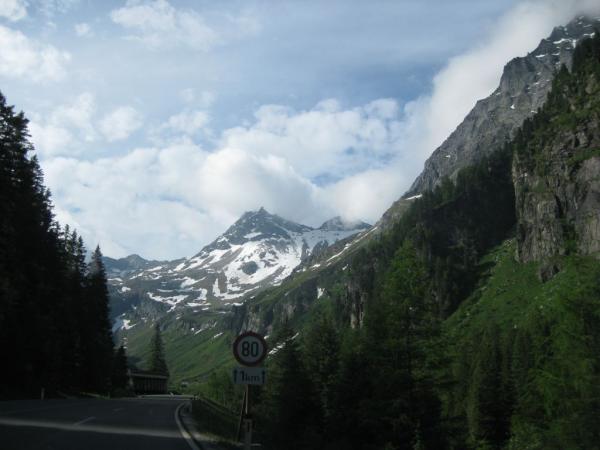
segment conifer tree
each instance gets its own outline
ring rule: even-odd
[[[128,375],[128,366],[126,352],[124,346],[120,345],[117,349],[114,354],[113,362],[112,366],[111,383],[113,389],[125,389],[127,388],[129,376]]]
[[[258,425],[265,439],[275,448],[299,449],[304,448],[302,442],[308,438],[308,425],[312,417],[312,410],[310,400],[311,387],[303,365],[299,347],[292,329],[284,323],[277,340],[280,346],[273,358],[269,367],[269,379],[262,394],[259,410],[256,417],[263,419]]]
[[[84,310],[85,323],[90,329],[83,331],[86,345],[88,371],[87,380],[91,383],[91,387],[98,390],[103,390],[107,388],[110,380],[110,369],[113,357],[113,351],[112,334],[109,319],[109,298],[106,275],[100,248],[97,246],[91,257],[89,264],[85,289]],[[73,237],[75,262],[79,265],[84,253],[82,242],[79,238]]]
[[[154,334],[151,341],[150,354],[149,370],[153,372],[169,376],[169,372],[165,357],[164,347],[163,343],[160,329],[160,325],[157,323],[154,328]]]
[[[333,392],[337,374],[339,370],[339,363],[340,341],[338,333],[330,317],[325,316],[318,319],[308,331],[304,341],[303,350],[303,354],[307,372],[315,389],[316,398],[315,403],[319,406],[320,418],[324,422],[324,426],[329,422],[333,413]]]

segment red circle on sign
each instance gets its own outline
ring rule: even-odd
[[[263,336],[251,331],[247,331],[239,335],[233,343],[233,354],[236,360],[241,364],[247,366],[257,366],[267,357],[267,344]]]

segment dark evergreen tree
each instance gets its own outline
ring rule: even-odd
[[[444,440],[441,434],[441,403],[435,391],[436,380],[429,365],[434,360],[439,334],[439,321],[434,303],[429,295],[429,276],[412,243],[407,240],[396,254],[387,277],[382,296],[371,306],[365,322],[365,350],[369,358],[369,366],[376,369],[373,380],[373,396],[365,402],[370,411],[369,416],[378,418],[380,430],[377,434],[381,445],[390,445],[397,448],[411,448],[418,443],[425,448],[444,448]]]
[[[36,157],[28,154],[33,148],[29,141],[27,121],[22,113],[15,113],[0,93],[0,360],[10,362],[11,370],[0,373],[0,397],[7,396],[39,395],[40,388],[44,387],[48,395],[57,390],[76,390],[83,387],[90,365],[84,360],[83,345],[87,335],[97,333],[95,326],[102,320],[108,323],[107,311],[100,311],[100,315],[91,327],[83,328],[86,278],[85,251],[81,238],[67,228],[62,232],[59,224],[54,221],[49,191],[43,186],[43,176]],[[110,339],[110,329],[102,328],[102,334]]]
[[[127,388],[129,380],[128,369],[128,365],[126,353],[124,346],[120,345],[116,350],[114,354],[112,366],[111,381],[111,385],[113,389],[120,389],[122,390]]]
[[[334,324],[329,316],[321,316],[309,329],[303,341],[303,354],[306,370],[314,388],[316,397],[314,401],[315,407],[315,414],[317,414],[323,430],[328,432],[333,413],[333,402],[334,388],[339,368],[340,338]]]
[[[315,437],[314,420],[314,411],[311,402],[311,395],[312,389],[303,364],[298,344],[292,329],[284,323],[277,340],[279,347],[269,366],[269,378],[261,397],[261,402],[256,409],[257,427],[261,437],[271,448],[301,449],[309,447],[318,448],[320,444],[314,444],[319,437]]]
[[[87,368],[86,379],[92,389],[103,390],[108,388],[110,380],[110,370],[113,354],[112,334],[108,317],[109,311],[109,297],[105,270],[99,245],[93,253],[89,264],[84,293],[83,310],[83,322],[89,331],[84,331],[84,346],[86,354],[86,364]],[[74,238],[74,245],[75,261],[79,265],[84,253],[82,242],[80,238]]]
[[[475,445],[500,449],[505,443],[509,437],[511,411],[505,390],[506,385],[502,377],[503,373],[503,365],[499,329],[493,325],[481,339],[473,373],[470,382],[470,395],[468,407],[468,414],[471,437]]]
[[[169,372],[165,357],[165,352],[160,329],[160,325],[157,323],[154,329],[154,334],[151,341],[149,367],[150,371],[168,376]]]

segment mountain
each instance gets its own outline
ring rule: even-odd
[[[406,237],[410,236],[423,246],[422,253],[434,267],[436,301],[444,316],[452,314],[477,283],[476,267],[479,259],[515,225],[514,188],[506,157],[500,150],[534,108],[527,103],[544,104],[555,75],[556,64],[562,57],[571,66],[573,41],[561,40],[577,31],[582,38],[592,33],[590,29],[597,20],[579,18],[565,27],[559,27],[528,56],[511,61],[507,66],[498,90],[487,99],[480,101],[447,142],[454,142],[457,164],[432,173],[433,177],[419,177],[413,186],[425,186],[423,192],[411,191],[391,207],[374,227],[344,238],[321,249],[315,244],[310,252],[302,251],[296,236],[319,231],[292,227],[281,243],[287,242],[300,266],[284,265],[289,276],[285,277],[255,257],[256,271],[273,277],[257,289],[239,282],[241,277],[227,277],[227,284],[221,284],[218,265],[194,286],[206,289],[206,299],[192,303],[191,308],[179,308],[190,301],[185,298],[172,304],[151,300],[152,296],[183,295],[184,274],[175,273],[175,268],[204,269],[219,259],[230,270],[252,275],[253,265],[242,267],[244,261],[232,253],[246,251],[256,256],[254,239],[277,240],[283,224],[266,226],[270,231],[256,231],[247,223],[256,214],[269,214],[264,211],[248,213],[240,227],[234,226],[195,256],[170,267],[157,269],[164,278],[147,270],[136,278],[132,277],[122,286],[115,282],[115,288],[133,288],[137,282],[165,290],[170,287],[157,285],[170,278],[174,292],[138,290],[139,306],[136,299],[130,299],[137,310],[129,310],[124,319],[133,321],[122,328],[160,318],[167,330],[167,348],[177,355],[177,378],[193,379],[231,361],[228,352],[231,338],[244,329],[253,329],[273,337],[285,322],[299,329],[311,323],[313,317],[323,311],[333,312],[337,322],[361,328],[371,299],[385,278],[390,262]],[[146,338],[145,331],[126,330],[132,352],[140,355]],[[480,109],[486,104],[491,108],[501,108],[499,101],[507,102],[513,92],[522,92],[520,97],[505,105],[507,111],[488,116]],[[451,176],[457,186],[439,184],[441,174]],[[245,301],[224,297],[238,292],[246,293]],[[335,220],[321,227],[328,229],[341,227]],[[488,137],[467,132],[469,127],[478,129]],[[499,175],[497,180],[488,174],[493,167]],[[558,55],[541,53],[553,47]],[[426,186],[440,186],[437,194]],[[548,76],[548,84],[539,79],[540,75]],[[188,363],[191,355],[200,363]],[[507,116],[515,111],[523,115]],[[472,150],[467,152],[460,150],[461,146]],[[275,246],[279,256],[285,254]],[[431,183],[418,180],[430,179]]]
[[[157,261],[149,261],[136,254],[133,254],[126,257],[118,259],[115,259],[105,256],[103,261],[113,274],[123,275],[138,270],[146,269],[165,262]]]
[[[371,225],[361,221],[349,221],[345,220],[338,216],[337,216],[323,223],[319,228],[319,230],[330,231],[344,231],[361,230],[365,230],[371,228]]]
[[[315,249],[322,249],[337,241],[370,228],[368,224],[361,222],[346,222],[337,216],[316,229],[286,220],[261,208],[257,211],[247,212],[220,236],[191,258],[172,261],[147,261],[135,254],[119,260],[106,258],[105,262],[113,295],[126,294],[136,291],[151,300],[169,306],[169,311],[184,306],[208,308],[222,308],[240,301],[244,296],[261,288],[280,284],[301,262],[309,257]]]
[[[246,212],[220,236],[192,257],[169,261],[148,261],[136,255],[120,259],[105,258],[111,301],[111,313],[113,320],[113,330],[120,339],[127,338],[130,346],[137,337],[144,334],[154,321],[160,320],[162,324],[182,320],[177,324],[190,335],[216,326],[232,307],[241,306],[248,297],[267,287],[280,285],[303,262],[337,242],[367,231],[371,226],[363,222],[349,222],[337,217],[327,221],[317,229],[288,221],[261,208],[257,211]],[[136,349],[129,349],[135,355]],[[145,343],[141,338],[140,347]]]
[[[270,448],[284,448],[289,435],[311,435],[310,440],[298,448],[549,449],[597,449],[600,435],[597,426],[600,407],[600,35],[577,43],[570,69],[562,66],[554,75],[546,102],[532,118],[524,121],[506,145],[458,171],[454,177],[412,199],[397,221],[353,253],[351,248],[333,265],[300,272],[277,287],[263,291],[243,306],[232,330],[253,329],[273,335],[269,342],[277,351],[267,363],[268,370],[294,380],[314,396],[299,396],[285,383],[266,383],[261,393],[261,416]]]
[[[385,229],[399,218],[417,196],[439,185],[444,177],[455,178],[460,169],[471,165],[498,150],[511,138],[526,118],[533,116],[546,100],[555,73],[561,65],[571,66],[573,51],[579,41],[594,34],[594,30],[600,26],[600,18],[580,16],[564,26],[556,27],[549,36],[541,41],[537,48],[525,56],[515,58],[506,64],[498,87],[487,97],[478,101],[465,118],[451,134],[432,154],[426,161],[422,172],[413,183],[407,192],[386,211],[378,223],[380,231]]]
[[[514,135],[515,130],[520,127],[525,118],[532,117],[545,102],[554,74],[561,65],[571,66],[573,51],[579,40],[593,35],[595,27],[600,27],[600,18],[589,18],[582,15],[566,25],[555,28],[548,38],[542,40],[536,49],[524,57],[516,57],[505,66],[499,85],[487,98],[480,100],[456,129],[433,153],[427,160],[423,171],[413,183],[404,198],[416,195],[437,186],[445,176],[453,178],[462,167],[468,166],[497,150]]]
[[[479,101],[448,139],[433,154],[409,191],[386,211],[370,232],[356,236],[329,248],[313,257],[301,272],[276,289],[263,291],[247,304],[235,310],[234,332],[248,327],[260,329],[269,334],[281,323],[291,320],[303,321],[307,312],[321,304],[318,300],[325,298],[335,298],[336,309],[354,326],[361,326],[369,296],[363,286],[373,284],[376,274],[393,254],[402,234],[398,231],[415,226],[415,204],[431,203],[429,195],[445,176],[456,182],[460,171],[480,163],[493,164],[487,159],[499,153],[520,127],[544,105],[561,64],[571,68],[574,50],[581,41],[594,35],[594,30],[600,26],[600,18],[578,17],[565,26],[558,27],[527,56],[516,58],[507,63],[498,88],[488,97]],[[512,223],[514,213],[512,193],[497,189],[486,194],[488,204],[495,195],[497,211],[489,210],[484,199],[471,198],[471,206],[479,205],[479,214],[501,215],[489,224],[491,228]],[[487,247],[473,248],[473,238],[467,238],[468,228],[474,225],[467,221],[453,228],[452,245],[472,254],[464,254],[462,264],[472,264]],[[440,274],[439,283],[454,284],[454,294],[439,299],[442,309],[447,313],[451,312],[474,281],[453,279],[451,274]],[[432,229],[443,231],[451,229],[448,218],[452,213],[453,202],[428,213],[432,215],[421,228],[432,234]],[[583,202],[582,194],[557,190],[555,202],[545,201],[554,218],[565,212],[566,198]],[[537,203],[542,197],[529,196],[527,200],[530,212],[522,218],[523,228],[535,217]],[[562,184],[568,177],[554,179],[556,186],[570,186],[572,191],[591,182]],[[518,183],[513,187],[511,180],[509,192],[517,188],[517,201],[525,201]],[[541,192],[543,183],[539,182],[534,186],[527,186],[524,192]],[[593,223],[584,228],[587,236],[595,236]],[[551,234],[544,228],[538,240],[543,242]],[[585,142],[585,131],[571,139]],[[593,210],[595,203],[587,197],[588,211]],[[410,215],[404,224],[398,224],[406,214]],[[508,180],[503,180],[502,189],[508,187]],[[443,247],[444,238],[440,238],[438,245]],[[548,197],[552,190],[544,188]],[[573,165],[566,165],[567,172]]]

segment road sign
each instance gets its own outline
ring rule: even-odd
[[[267,354],[267,345],[265,339],[260,335],[251,331],[247,331],[239,335],[236,339],[233,345],[233,352],[234,356],[239,363],[245,366],[257,366],[264,360]]]
[[[266,369],[262,367],[237,367],[233,369],[233,378],[234,384],[251,385],[264,385],[266,380]]]

